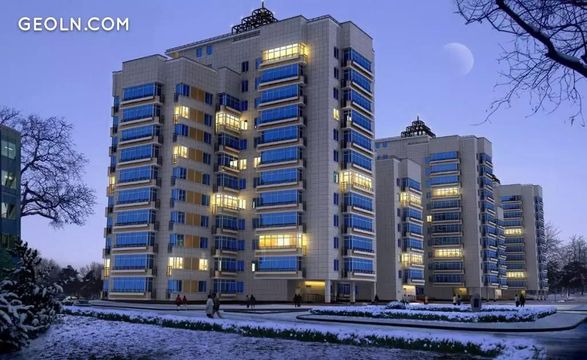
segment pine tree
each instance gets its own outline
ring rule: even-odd
[[[16,295],[5,288],[9,281],[3,281],[0,285],[0,353],[15,351],[28,344],[29,339],[28,332],[28,328],[24,323],[27,313],[29,307],[22,304]]]

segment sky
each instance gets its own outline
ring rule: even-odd
[[[418,115],[439,135],[473,135],[487,137],[493,144],[493,158],[496,174],[503,183],[536,183],[543,186],[546,219],[560,228],[564,237],[585,232],[582,206],[587,200],[583,179],[587,178],[587,163],[584,146],[587,128],[569,124],[567,105],[553,113],[540,113],[530,117],[529,99],[526,95],[516,99],[510,108],[498,112],[487,122],[483,123],[489,103],[500,93],[493,88],[503,67],[496,61],[501,49],[511,38],[493,31],[487,24],[465,25],[451,0],[406,1],[340,0],[267,0],[266,5],[280,19],[301,14],[308,18],[329,14],[339,21],[351,20],[374,38],[376,81],[376,134],[377,138],[396,136]],[[73,123],[77,149],[86,155],[90,161],[84,178],[97,193],[95,212],[84,226],[68,226],[54,230],[45,219],[28,217],[22,219],[22,237],[46,257],[55,259],[62,265],[82,266],[92,261],[100,261],[104,238],[108,156],[112,80],[112,71],[120,70],[122,61],[162,52],[172,47],[230,32],[230,27],[261,4],[256,0],[195,1],[191,0],[96,1],[78,0],[3,1],[0,7],[0,44],[3,51],[0,57],[0,104],[43,116],[61,116]],[[18,19],[24,16],[83,17],[129,17],[130,32],[80,32],[24,33],[17,28]],[[464,54],[455,58],[444,46],[451,43],[461,43],[471,50],[474,62],[469,72],[464,74],[471,63]]]

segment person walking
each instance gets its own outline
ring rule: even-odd
[[[517,308],[520,304],[519,298],[518,294],[516,294],[514,300],[515,300],[515,304]]]
[[[217,314],[219,318],[223,318],[222,317],[220,313],[220,295],[216,293],[213,299],[213,312],[212,316],[213,318],[214,314]]]
[[[205,308],[206,316],[209,318],[213,318],[214,308],[214,302],[211,294],[208,294],[208,298],[207,299]]]
[[[520,299],[519,299],[521,307],[525,307],[525,303],[526,299],[523,293],[520,294]]]
[[[250,299],[249,295],[246,295],[246,301],[245,299],[246,303],[246,308],[248,309],[250,306]]]
[[[180,309],[180,307],[182,303],[182,299],[180,295],[181,294],[178,294],[175,300],[175,302],[177,306],[177,311],[181,310]]]
[[[252,293],[250,296],[250,303],[251,309],[254,309],[255,307],[256,299]]]
[[[183,306],[184,304],[186,311],[187,309],[188,301],[186,297],[186,295],[184,295],[182,300]]]
[[[458,305],[457,304],[457,296],[455,295],[453,295],[452,301],[454,306]]]
[[[462,299],[460,295],[461,294],[457,295],[457,304],[459,307],[462,303]]]

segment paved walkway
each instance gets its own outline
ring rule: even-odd
[[[307,312],[311,310],[311,307],[304,306],[302,307],[296,307],[292,304],[261,304],[257,305],[253,308],[248,308],[244,305],[240,304],[226,304],[222,303],[222,310],[226,312],[260,313],[300,312]],[[166,311],[175,311],[179,308],[175,304],[167,303],[140,303],[97,300],[96,300],[90,302],[91,306],[100,307],[143,310]],[[205,311],[205,304],[189,304],[180,306],[180,311]]]
[[[476,323],[456,322],[392,319],[341,316],[329,315],[320,315],[306,314],[296,316],[299,320],[341,323],[363,324],[392,326],[411,327],[434,329],[443,329],[471,331],[498,332],[539,332],[569,330],[578,326],[587,319],[587,314],[569,313],[556,313],[533,322],[495,323]]]

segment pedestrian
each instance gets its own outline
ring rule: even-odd
[[[246,301],[245,299],[246,303],[246,308],[248,309],[250,306],[250,298],[248,294],[246,296]]]
[[[180,307],[182,303],[182,299],[180,295],[181,294],[178,294],[175,300],[175,302],[177,306],[177,311],[181,310],[180,309]]]
[[[457,305],[460,306],[462,302],[462,299],[460,295],[461,294],[457,295]]]
[[[374,303],[379,303],[380,300],[379,299],[378,295],[376,294],[374,298]]]
[[[214,302],[211,294],[208,294],[208,297],[206,303],[205,311],[208,318],[213,318],[214,308]]]
[[[515,298],[515,304],[517,308],[520,304],[519,297],[516,293]]]
[[[213,312],[212,316],[213,318],[214,314],[217,314],[219,318],[223,318],[222,317],[219,311],[220,309],[220,295],[216,293],[213,299]]]
[[[184,294],[182,301],[183,305],[185,305],[185,309],[187,310],[188,301],[185,295]]]
[[[297,300],[298,294],[294,294],[293,301],[294,307],[297,307]]]
[[[452,301],[454,306],[458,305],[457,304],[457,296],[455,295],[453,295]]]
[[[519,300],[520,302],[521,307],[525,307],[525,303],[526,299],[523,293],[521,293],[520,296]]]
[[[254,309],[255,307],[256,299],[252,293],[250,296],[250,303],[251,309]]]

